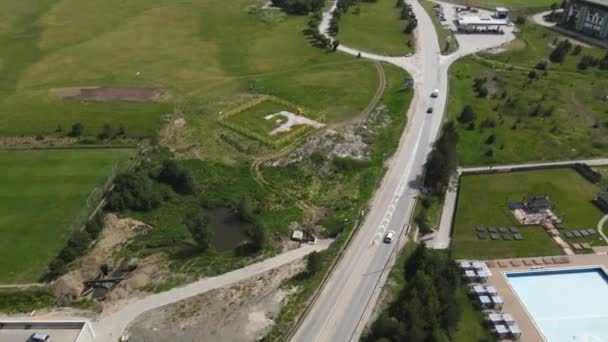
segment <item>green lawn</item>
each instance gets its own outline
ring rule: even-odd
[[[19,283],[36,282],[46,270],[47,265],[64,246],[74,229],[79,228],[76,223],[83,215],[86,208],[90,209],[97,205],[93,200],[86,206],[87,200],[96,187],[102,187],[115,166],[122,164],[133,154],[132,150],[124,149],[76,149],[54,150],[0,150],[0,168],[4,171],[0,181],[0,205],[0,283]]]
[[[608,86],[608,72],[593,68],[583,71],[578,70],[576,65],[583,55],[603,56],[605,51],[594,48],[584,48],[579,56],[569,54],[562,64],[549,64],[547,74],[537,70],[538,79],[531,80],[528,75],[532,67],[550,55],[554,39],[560,35],[547,29],[528,24],[522,28],[517,42],[511,43],[510,50],[497,55],[484,54],[479,57],[467,57],[455,63],[451,69],[448,115],[452,119],[457,120],[466,104],[472,106],[476,114],[476,119],[473,124],[467,123],[458,124],[460,139],[457,150],[461,164],[468,165],[515,163],[538,160],[574,159],[588,157],[605,156],[608,145],[608,121],[605,98],[605,90]],[[473,87],[475,78],[485,78],[488,95],[484,98],[478,97]]]
[[[437,33],[438,41],[442,54],[447,55],[457,50],[459,46],[458,41],[451,29],[443,27],[441,22],[438,17],[435,13],[433,7],[437,3],[425,0],[421,0],[421,4],[430,16],[434,26]],[[446,45],[449,39],[449,45]]]
[[[161,115],[173,112],[174,108],[186,118],[186,129],[181,135],[188,143],[207,147],[197,152],[202,157],[221,159],[235,151],[217,141],[219,126],[216,120],[218,112],[227,110],[252,94],[268,93],[317,111],[325,111],[329,122],[338,122],[355,116],[374,95],[377,85],[377,73],[373,63],[337,53],[333,54],[310,46],[302,32],[308,18],[304,16],[287,16],[275,10],[266,11],[258,9],[264,2],[257,0],[203,0],[185,1],[163,0],[110,0],[101,2],[92,0],[24,0],[15,5],[14,1],[0,0],[0,11],[3,19],[0,29],[0,136],[53,134],[59,124],[66,131],[74,122],[83,122],[87,134],[96,135],[105,121],[116,127],[123,123],[129,136],[151,135],[159,128]],[[49,89],[59,87],[96,85],[161,87],[168,89],[174,96],[165,103],[103,103],[63,101],[49,97]]]
[[[401,56],[414,51],[414,44],[413,35],[403,33],[407,21],[400,20],[400,8],[395,7],[395,0],[379,0],[376,2],[362,2],[357,5],[351,7],[348,13],[341,16],[340,21],[340,30],[337,37],[342,43],[351,47],[378,54],[394,56]],[[410,39],[412,46],[408,46]]]
[[[537,171],[465,176],[461,178],[460,189],[455,219],[452,246],[455,258],[478,258],[482,259],[558,255],[563,253],[545,231],[540,227],[519,227],[524,239],[520,241],[508,240],[477,240],[476,225],[500,227],[517,226],[517,222],[507,207],[507,200],[516,201],[531,195],[544,194],[548,195],[554,206],[555,213],[564,217],[565,226],[570,229],[595,227],[603,214],[590,201],[596,197],[599,188],[587,181],[571,168]],[[585,239],[576,239],[571,242],[583,242]],[[605,244],[596,240],[595,244]]]

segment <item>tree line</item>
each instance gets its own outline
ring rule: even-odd
[[[389,341],[427,342],[450,341],[454,336],[461,318],[462,309],[457,299],[458,293],[463,287],[457,265],[445,252],[427,249],[424,244],[420,244],[406,262],[402,270],[406,284],[397,297],[372,325],[370,330],[361,340],[367,342]]]
[[[311,12],[315,12],[322,9],[325,4],[325,0],[272,0],[273,6],[279,7],[289,14],[306,15]]]

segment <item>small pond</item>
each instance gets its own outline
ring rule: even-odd
[[[207,210],[205,212],[209,220],[209,227],[212,233],[212,243],[216,250],[223,251],[232,250],[247,240],[246,231],[253,227],[252,223],[245,222],[239,219],[232,209],[226,208],[216,208]]]

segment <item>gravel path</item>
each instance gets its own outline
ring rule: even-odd
[[[333,240],[320,240],[314,245],[306,245],[254,264],[215,277],[205,278],[182,287],[175,288],[159,294],[152,294],[142,298],[130,300],[123,304],[119,309],[104,316],[98,321],[93,323],[97,341],[117,341],[131,322],[143,313],[185,299],[204,293],[208,291],[238,282],[263,273],[301,258],[314,251],[320,251],[328,248]]]

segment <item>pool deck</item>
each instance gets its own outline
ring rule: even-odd
[[[522,304],[508,283],[506,277],[502,272],[534,270],[544,270],[562,268],[568,268],[588,266],[603,266],[608,270],[608,255],[592,254],[566,256],[570,262],[559,264],[525,265],[524,260],[533,262],[536,259],[537,263],[545,259],[552,259],[551,257],[547,258],[527,258],[513,259],[489,260],[486,261],[492,273],[485,285],[491,285],[496,287],[498,293],[504,300],[502,312],[511,314],[522,331],[520,341],[531,342],[543,342],[545,340]],[[516,259],[522,266],[514,266],[509,262]],[[564,256],[559,256],[555,258],[564,258]]]

